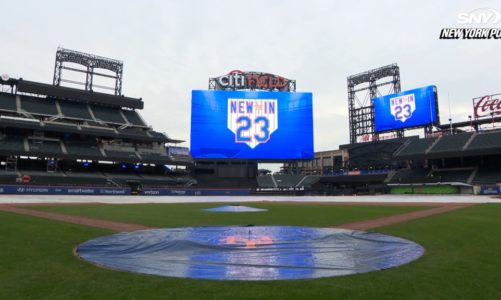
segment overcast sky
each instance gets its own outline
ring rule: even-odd
[[[449,96],[453,121],[467,120],[472,111],[472,97],[501,92],[501,40],[438,40],[440,30],[445,27],[457,27],[457,14],[483,7],[490,7],[501,11],[501,1],[323,1],[319,0],[289,1],[252,0],[206,1],[185,0],[180,1],[8,1],[2,7],[0,43],[0,72],[24,79],[52,83],[55,53],[58,46],[122,60],[124,64],[123,93],[128,96],[144,98],[145,107],[141,114],[152,127],[174,138],[186,140],[185,146],[189,146],[191,89],[207,89],[208,78],[225,74],[231,70],[260,71],[272,73],[297,80],[297,90],[313,92],[314,114],[315,151],[330,150],[349,142],[346,76],[396,62],[400,66],[402,91],[434,83],[438,88],[440,109],[443,123],[449,118]]]

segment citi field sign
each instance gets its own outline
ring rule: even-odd
[[[482,97],[474,98],[473,100],[474,118],[488,117],[496,115],[501,115],[501,94],[495,94],[493,95],[487,95]]]
[[[238,70],[232,70],[228,74],[209,79],[211,89],[222,90],[258,90],[281,91],[291,91],[295,90],[295,81],[277,75],[259,72],[246,72]]]

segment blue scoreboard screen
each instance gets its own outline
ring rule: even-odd
[[[194,90],[192,94],[191,127],[191,153],[194,158],[229,159],[284,160],[292,160],[313,159],[314,152],[313,143],[312,93],[271,92],[245,91],[210,91]]]
[[[424,87],[389,95],[384,96],[373,99],[375,124],[375,132],[388,131],[398,129],[417,127],[429,125],[438,123],[437,93],[434,85]]]

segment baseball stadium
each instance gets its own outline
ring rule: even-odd
[[[451,104],[438,84],[430,83],[402,88],[399,63],[390,63],[344,74],[345,99],[336,109],[347,111],[348,143],[332,142],[331,150],[315,150],[317,138],[315,90],[297,91],[300,81],[274,71],[231,69],[208,75],[196,87],[186,92],[191,98],[183,109],[189,112],[189,141],[153,127],[148,119],[149,99],[123,93],[128,73],[124,72],[125,61],[57,46],[52,80],[30,80],[4,73],[0,80],[0,299],[500,299],[501,293],[501,95],[490,92],[471,97],[471,109],[457,122],[443,108]]]

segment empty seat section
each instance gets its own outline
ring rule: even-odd
[[[71,184],[71,180],[66,177],[64,173],[60,172],[33,171],[24,170],[20,172],[26,176],[26,175],[30,176],[29,184],[48,185],[55,185],[53,186]]]
[[[115,108],[99,106],[91,106],[91,108],[96,119],[106,122],[124,124],[126,123],[121,114],[120,115],[120,110],[119,108]]]
[[[424,155],[427,149],[435,142],[437,138],[427,138],[423,139],[414,139],[403,149],[397,154],[397,156],[418,155]]]
[[[55,141],[37,140],[28,139],[30,152],[34,154],[38,153],[51,154],[58,155],[62,154],[62,151],[61,146],[59,141]]]
[[[478,150],[495,147],[501,147],[501,132],[494,132],[492,133],[480,133],[475,135],[475,136],[469,145],[468,144],[467,150]]]
[[[317,175],[307,175],[303,180],[303,181],[298,183],[299,186],[307,187],[311,187],[311,186],[319,181],[321,176]]]
[[[97,144],[93,143],[73,142],[68,142],[70,141],[66,142],[65,143],[65,144],[67,151],[69,155],[81,156],[82,158],[87,157],[97,157],[102,158],[102,155]]]
[[[473,184],[494,184],[501,183],[501,173],[499,168],[492,167],[488,167],[484,166],[485,167],[480,167],[472,181]]]
[[[461,133],[463,134],[450,135],[442,136],[438,142],[432,148],[429,153],[443,152],[456,151],[461,151],[466,143],[471,137],[472,133]]]
[[[89,112],[88,108],[86,104],[66,101],[59,101],[59,105],[62,113],[65,117],[72,118],[81,119],[92,120],[92,118]]]
[[[135,152],[118,151],[112,150],[105,150],[107,158],[112,159],[134,159],[134,160],[138,159],[137,154],[136,156]]]
[[[274,175],[275,180],[277,183],[278,187],[286,188],[289,187],[295,187],[304,176],[305,175]]]
[[[163,155],[156,153],[140,153],[142,159],[146,161],[152,161],[166,162],[170,162],[172,161],[171,157],[167,155]]]
[[[106,127],[90,126],[81,126],[81,132],[84,133],[92,135],[93,134],[102,134],[104,133],[109,134],[113,134],[115,133],[113,129],[111,128]]]
[[[421,168],[405,168],[397,170],[393,177],[391,179],[390,183],[428,183],[439,182],[440,178],[432,176],[428,176],[429,169]]]
[[[24,96],[21,96],[21,109],[25,111],[33,114],[48,115],[53,116],[58,114],[55,102],[53,99],[40,98]]]
[[[122,112],[128,121],[132,124],[139,126],[146,126],[146,125],[143,121],[139,115],[136,111],[126,110],[122,110]]]
[[[145,175],[141,175],[141,181],[143,185],[160,186],[162,186],[167,185],[167,186],[180,184],[181,185],[185,182],[183,181],[178,182],[177,177],[165,176]]]
[[[24,152],[25,151],[24,146],[24,142],[22,137],[17,137],[13,136],[11,137],[4,137],[6,138],[0,140],[0,149],[4,150],[20,152]]]
[[[17,172],[3,169],[1,170],[0,171],[0,183],[3,184],[15,184],[18,177],[18,176]]]
[[[143,138],[149,138],[149,137],[144,129],[140,128],[127,128],[119,130],[118,131],[119,133]]]
[[[444,182],[459,182],[466,183],[468,179],[472,172],[472,170],[437,170],[432,173],[434,177],[439,179],[439,181]]]
[[[0,110],[4,110],[15,111],[17,110],[16,103],[16,96],[12,94],[4,93],[0,93]]]
[[[276,187],[272,177],[272,175],[264,175],[262,176],[258,176],[257,179],[257,183],[260,188],[274,188]]]
[[[140,182],[142,178],[135,174],[130,174],[110,173],[105,173],[105,176],[110,179],[123,185],[127,185],[128,182]]]
[[[107,184],[107,180],[105,176],[101,173],[97,172],[88,172],[90,173],[76,172],[66,171],[65,173],[66,175],[74,185],[98,185],[103,186]]]

